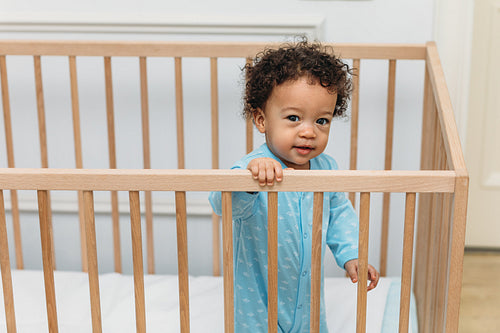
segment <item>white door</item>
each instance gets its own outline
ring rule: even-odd
[[[472,46],[470,84],[470,89],[465,148],[466,163],[470,174],[470,185],[466,242],[466,246],[475,247],[489,247],[500,248],[500,0],[475,0],[474,27]]]

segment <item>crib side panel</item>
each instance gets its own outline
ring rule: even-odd
[[[415,284],[414,289],[416,294],[420,329],[424,331],[441,332],[457,332],[462,278],[462,269],[465,240],[465,229],[468,183],[468,177],[448,94],[435,44],[428,43],[424,92],[424,103],[421,166],[421,170],[452,170],[456,173],[454,193],[443,193],[421,194],[419,202],[418,223],[415,264],[419,269],[415,271]]]

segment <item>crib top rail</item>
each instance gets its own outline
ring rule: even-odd
[[[9,168],[0,170],[0,185],[2,189],[29,190],[59,190],[126,191],[134,190],[141,191],[295,191],[318,192],[415,192],[422,193],[431,192],[438,193],[454,192],[455,186],[455,171],[389,171],[343,170],[334,171],[322,170],[310,170],[306,172],[299,170],[284,170],[284,181],[271,187],[260,187],[247,170],[191,170],[175,169],[171,170],[139,169],[130,170],[124,169],[36,169]]]
[[[446,83],[443,69],[440,60],[436,44],[433,42],[428,42],[426,50],[426,63],[432,88],[438,115],[441,132],[443,133],[444,144],[449,168],[456,171],[458,177],[467,177],[467,172],[464,158],[454,116],[453,109]]]
[[[276,43],[252,42],[240,42],[236,43],[226,42],[158,42],[150,41],[146,42],[114,41],[78,41],[0,40],[0,55],[20,55],[97,56],[127,56],[150,57],[253,57],[263,49],[281,45]],[[334,47],[337,53],[347,59],[418,59],[422,60],[426,59],[426,44],[370,44],[342,43],[326,44]]]

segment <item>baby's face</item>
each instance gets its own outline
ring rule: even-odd
[[[328,141],[329,133],[338,94],[332,93],[318,83],[312,83],[310,79],[303,77],[295,81],[288,81],[275,87],[266,103],[265,109],[254,116],[256,126],[260,132],[265,134],[267,144],[271,151],[284,162],[287,167],[298,169],[310,169],[309,160],[321,154],[326,147]]]

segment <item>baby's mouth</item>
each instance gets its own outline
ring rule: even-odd
[[[313,149],[312,147],[306,146],[294,146],[294,147],[298,153],[302,155],[306,155],[310,153]]]

